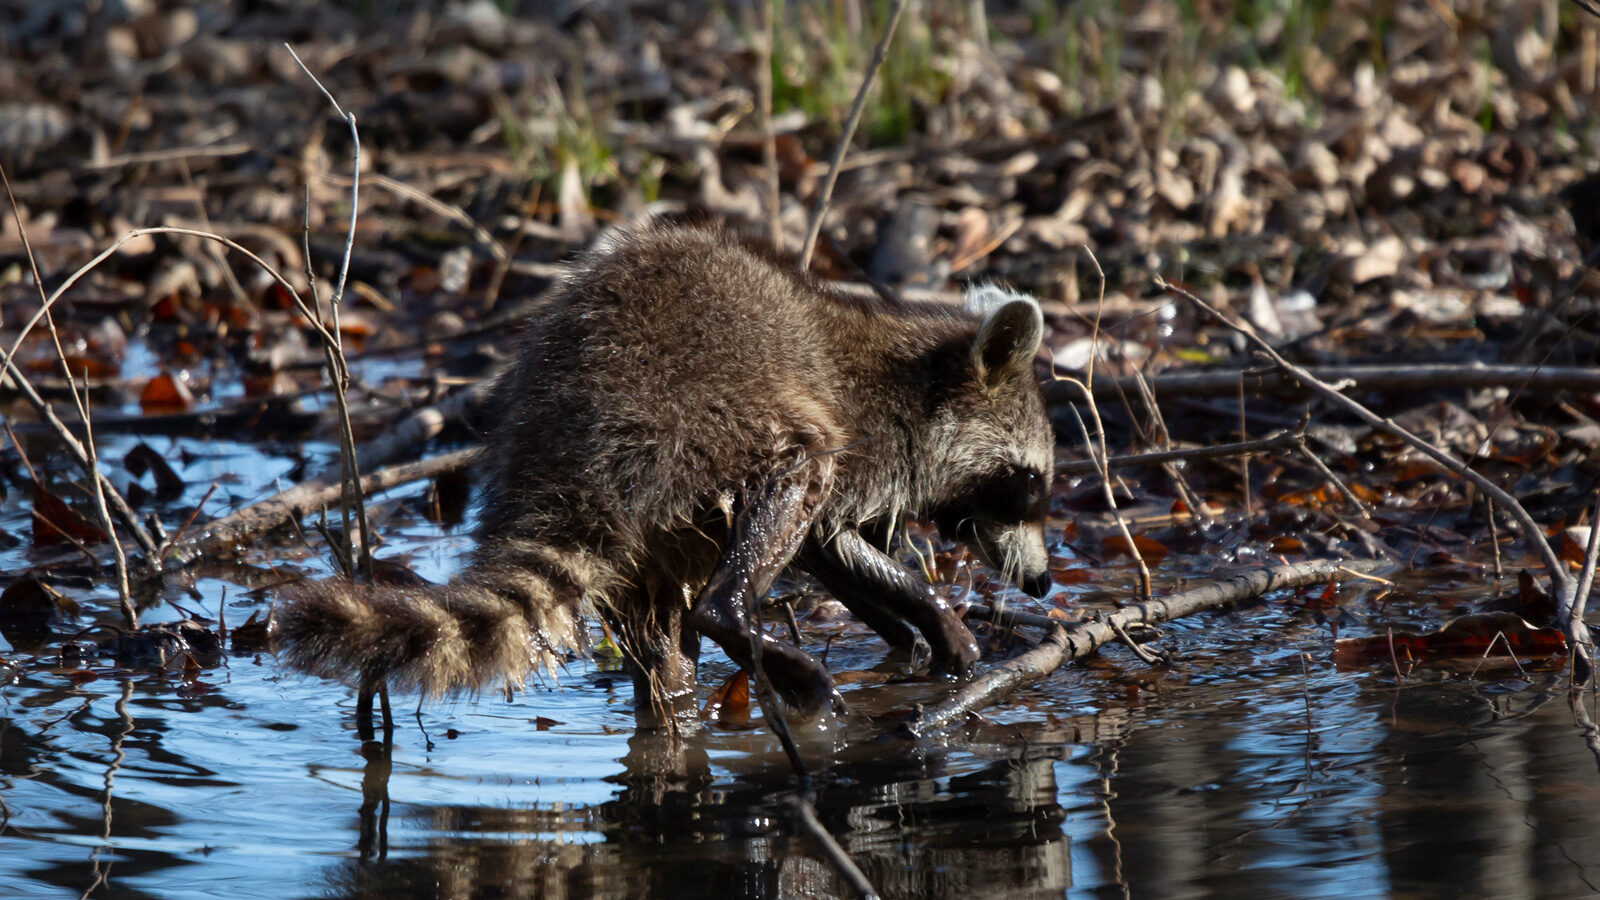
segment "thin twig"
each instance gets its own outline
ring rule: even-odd
[[[1141,401],[1148,415],[1150,426],[1148,432],[1141,431],[1147,441],[1159,450],[1170,448],[1170,435],[1153,389],[1142,366],[1135,368],[1132,375]],[[1092,396],[1097,357],[1102,353],[1099,338],[1107,280],[1102,267],[1092,249],[1085,245],[1084,249],[1096,269],[1098,277],[1098,290],[1094,323],[1091,335],[1089,366],[1084,380],[1086,392]],[[1166,463],[1161,466],[1184,503],[1200,521],[1210,521],[1211,517],[1202,498],[1193,489],[1176,465]],[[1137,425],[1139,418],[1126,398],[1122,397],[1130,417]],[[1102,460],[1109,455],[1102,451]],[[1113,345],[1117,348],[1120,356],[1120,345]]]
[[[762,638],[765,632],[761,614],[761,598],[750,595],[747,599],[748,625],[747,634],[752,659],[751,682],[756,692],[763,718],[778,739],[797,778],[805,785],[810,777],[807,768],[790,731],[781,705],[764,667],[764,648]]]
[[[1242,485],[1245,517],[1247,521],[1253,518],[1253,502],[1248,455],[1242,461],[1241,481]],[[1247,409],[1245,401],[1244,380],[1242,372],[1239,378],[1239,392],[1238,396],[1240,441],[1249,441],[1247,423]],[[1299,446],[1304,446],[1303,438],[1297,442]]]
[[[831,158],[827,174],[813,207],[799,261],[799,267],[803,271],[809,268],[833,190],[863,111],[870,87],[885,58],[899,20],[908,4],[908,0],[895,0],[895,4],[875,49],[856,95],[842,134]]]
[[[1120,530],[1129,553],[1136,562],[1139,572],[1140,598],[1149,599],[1152,590],[1149,570],[1116,503],[1108,462],[1110,456],[1105,439],[1104,426],[1095,401],[1092,387],[1096,361],[1100,310],[1103,306],[1106,278],[1097,258],[1087,244],[1084,248],[1099,273],[1099,298],[1096,305],[1095,331],[1093,335],[1086,380],[1081,382],[1056,373],[1053,356],[1051,362],[1052,382],[1069,382],[1077,387],[1088,406],[1095,425],[1095,430],[1092,436],[1075,406],[1069,406],[1085,440],[1085,447],[1101,481],[1107,504]],[[1098,439],[1098,453],[1095,447]]]
[[[540,195],[542,191],[542,182],[535,180],[530,183],[521,205],[521,214],[510,244],[505,248],[503,257],[498,260],[484,293],[482,308],[485,314],[491,312],[497,303],[501,289],[515,259],[515,255],[530,231]]]
[[[1086,448],[1100,478],[1107,505],[1123,537],[1127,550],[1136,563],[1139,573],[1139,597],[1149,599],[1152,591],[1149,570],[1116,503],[1110,472],[1105,463],[1107,456],[1103,425],[1091,392],[1084,383],[1062,376],[1054,376],[1077,385],[1085,398],[1096,427],[1095,435],[1091,434],[1075,406],[1069,407],[1084,437]],[[1099,447],[1095,446],[1097,436]]]
[[[1104,308],[1106,277],[1096,255],[1088,244],[1084,244],[1082,248],[1096,268],[1099,286],[1090,338],[1090,355],[1088,369],[1084,382],[1091,392],[1093,388],[1101,325]]]
[[[784,243],[781,219],[781,199],[779,169],[776,152],[776,136],[772,122],[773,64],[775,32],[775,0],[757,0],[761,35],[757,52],[757,82],[759,125],[762,135],[762,154],[767,203],[769,240],[775,250],[782,252]]]
[[[1486,516],[1490,531],[1493,566],[1494,575],[1498,579],[1504,576],[1497,521],[1495,514],[1494,502],[1492,498],[1485,497]]]
[[[1341,494],[1351,506],[1355,508],[1363,520],[1371,520],[1370,511],[1364,502],[1360,500],[1346,484],[1311,450],[1302,436],[1298,442],[1297,447],[1303,457],[1307,460],[1316,468],[1326,481],[1330,482]]]
[[[99,475],[98,458],[94,443],[87,390],[83,397],[73,395],[86,431],[84,444],[89,456],[89,463],[93,473],[90,478],[93,489],[92,494],[97,512],[106,531],[113,552],[117,581],[119,608],[129,629],[136,629],[138,625],[138,615],[131,597],[127,559],[117,535],[111,515],[107,505],[105,490]],[[67,365],[64,355],[61,361],[65,369]]]
[[[1582,624],[1588,598],[1592,589],[1597,565],[1597,558],[1600,558],[1600,492],[1597,492],[1589,523],[1590,529],[1583,562],[1575,587],[1568,621]],[[1569,628],[1567,637],[1576,644],[1579,639],[1587,638],[1587,634],[1580,635]]]
[[[355,113],[343,109],[334,96],[307,67],[289,43],[285,42],[285,47],[302,70],[322,92],[339,116],[348,124],[352,145],[351,206],[344,252],[334,293],[330,300],[330,312],[333,325],[331,339],[324,346],[330,375],[335,381],[335,399],[340,421],[341,456],[347,493],[344,502],[353,503],[361,541],[360,556],[360,572],[370,580],[373,573],[373,540],[367,518],[355,450],[355,443],[346,394],[350,381],[347,362],[343,356],[340,311],[346,287],[358,220],[361,161],[361,146]],[[348,510],[343,508],[346,540],[351,540]],[[308,245],[306,265],[309,274],[311,265]],[[314,283],[311,298],[316,302]]]
[[[41,309],[26,321],[5,355],[6,361],[13,357],[33,328],[43,319],[66,292],[91,271],[115,254],[124,244],[141,236],[161,234],[184,235],[214,241],[244,256],[260,268],[287,292],[296,307],[307,319],[310,327],[324,340],[332,339],[321,321],[306,305],[302,296],[288,280],[271,265],[252,251],[233,240],[222,235],[197,229],[169,226],[156,226],[132,230],[124,234],[104,250],[74,271],[46,299]]]

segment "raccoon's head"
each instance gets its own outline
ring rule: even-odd
[[[963,375],[947,399],[937,422],[939,448],[932,517],[940,532],[971,547],[983,561],[1031,596],[1042,597],[1051,586],[1043,531],[1054,463],[1054,437],[1032,363],[1043,338],[1043,319],[1036,300],[989,285],[968,291],[967,306],[981,321],[962,366]]]

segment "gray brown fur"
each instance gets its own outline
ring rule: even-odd
[[[1018,345],[987,363],[973,345],[985,320],[956,310],[857,300],[827,290],[714,228],[652,225],[608,235],[578,260],[571,274],[532,315],[520,354],[495,389],[490,408],[501,418],[489,437],[480,469],[486,490],[475,551],[466,570],[447,587],[403,589],[324,582],[293,592],[279,612],[280,633],[292,666],[311,673],[417,688],[429,694],[518,682],[534,668],[553,672],[567,653],[585,649],[584,614],[599,611],[622,629],[626,648],[648,668],[674,660],[679,621],[715,568],[736,510],[748,490],[800,459],[829,459],[831,482],[810,527],[815,537],[981,504],[983,479],[1007,464],[1049,473],[1054,443],[1031,364],[1038,331],[1008,335]],[[1028,522],[1026,560],[1010,559],[1013,577],[1044,578],[1041,523]],[[1014,332],[1028,332],[1037,310],[1008,318]],[[947,528],[965,528],[982,514],[957,511]]]

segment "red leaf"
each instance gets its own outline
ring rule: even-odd
[[[184,382],[163,371],[148,382],[141,393],[140,402],[141,407],[146,413],[179,412],[187,411],[194,403],[192,393]]]
[[[1137,534],[1133,536],[1133,544],[1138,550],[1141,557],[1147,562],[1157,562],[1169,555],[1170,551],[1165,545],[1145,535]],[[1111,534],[1102,539],[1102,549],[1111,555],[1130,555],[1127,542],[1121,534]]]

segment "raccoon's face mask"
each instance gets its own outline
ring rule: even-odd
[[[1051,587],[1043,528],[1049,493],[1049,477],[1036,470],[1011,467],[970,482],[958,496],[935,511],[935,522],[941,533],[970,547],[985,564],[999,571],[1015,585],[1031,596],[1043,597]]]
[[[949,451],[946,499],[935,507],[933,519],[943,534],[969,546],[986,563],[1030,595],[1041,598],[1051,587],[1043,529],[1048,503],[1055,440],[1034,374],[1033,361],[1043,338],[1043,320],[1036,301],[992,286],[969,292],[968,308],[984,317],[971,348],[971,369],[978,382],[956,417],[958,434]]]

